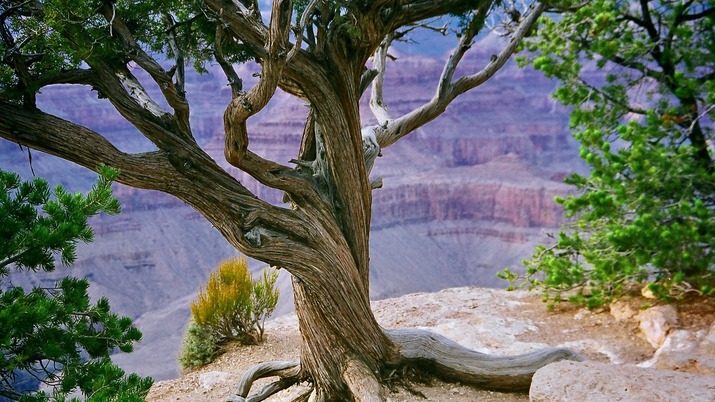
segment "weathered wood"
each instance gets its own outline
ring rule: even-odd
[[[381,147],[386,148],[405,136],[433,120],[444,112],[449,104],[460,95],[484,83],[505,65],[512,55],[521,41],[527,34],[538,18],[546,8],[546,3],[537,3],[520,23],[506,46],[499,52],[497,56],[478,72],[461,77],[455,81],[453,78],[458,66],[464,55],[471,47],[473,37],[478,33],[467,31],[462,36],[460,42],[445,64],[434,95],[429,101],[406,114],[387,121],[376,126],[377,138]],[[380,108],[375,109],[378,121],[385,117],[382,110],[386,110],[387,106],[382,104]],[[486,2],[479,7],[478,12],[487,13],[490,7],[490,3]],[[378,99],[382,98],[381,92]]]
[[[367,368],[359,374],[367,373],[374,378],[386,362],[397,358],[397,351],[381,330],[370,309],[369,304],[364,302],[365,296],[354,279],[359,275],[355,267],[345,266],[345,261],[351,261],[353,257],[342,253],[342,258],[333,260],[342,263],[327,266],[337,271],[323,277],[321,281],[305,280],[294,281],[293,286],[301,339],[301,365],[316,387],[316,400],[349,400],[349,385],[345,382],[344,372],[349,371],[348,366],[353,359],[357,359]],[[354,383],[365,381],[375,381],[375,379],[359,379],[357,372],[349,378]],[[321,297],[328,292],[326,288],[339,290],[326,297]]]
[[[384,400],[385,396],[384,388],[380,383],[375,374],[371,372],[365,364],[360,360],[352,359],[348,363],[343,376],[355,402],[378,402]]]
[[[314,384],[313,398],[318,401],[383,399],[379,376],[385,369],[408,363],[432,367],[441,377],[496,388],[524,388],[536,368],[555,360],[579,357],[572,352],[558,349],[507,358],[478,354],[447,340],[424,332],[383,332],[369,307],[369,239],[373,188],[381,186],[380,178],[369,181],[369,172],[381,150],[440,115],[455,97],[483,82],[502,67],[545,6],[537,4],[496,58],[479,72],[454,80],[453,76],[475,33],[466,31],[458,48],[447,62],[434,99],[407,115],[393,119],[387,112],[381,88],[388,41],[383,40],[405,26],[432,17],[469,10],[484,14],[494,1],[454,0],[370,0],[336,10],[334,2],[310,1],[291,40],[292,1],[274,0],[269,25],[264,24],[258,1],[204,0],[207,23],[216,23],[215,55],[232,87],[232,99],[225,112],[225,159],[266,186],[286,192],[292,208],[280,208],[258,198],[214,161],[195,143],[189,122],[189,106],[184,97],[182,78],[172,83],[172,75],[138,45],[138,39],[108,1],[101,10],[115,35],[107,37],[127,53],[116,60],[132,60],[158,85],[165,102],[155,102],[126,64],[98,57],[82,48],[88,70],[80,75],[26,76],[24,81],[36,79],[36,87],[61,80],[91,86],[108,99],[117,111],[157,147],[157,151],[133,155],[118,150],[102,134],[30,107],[20,107],[0,98],[0,137],[52,153],[95,170],[102,163],[121,169],[118,181],[137,187],[158,190],[174,195],[200,212],[232,245],[248,256],[289,271],[294,278],[295,303],[301,332],[301,363],[270,363],[254,367],[242,380],[238,398],[244,398],[256,378],[271,375],[288,375],[256,394],[257,400],[288,385],[297,378],[308,379]],[[250,149],[246,120],[264,108],[279,88],[308,102],[309,110],[295,169],[256,155]],[[257,84],[244,94],[239,79],[225,58],[228,43],[240,44],[263,66]],[[374,78],[373,104],[380,125],[361,129],[360,96]],[[57,31],[71,43],[92,43],[83,22],[68,22],[68,29]],[[367,61],[378,50],[375,60],[376,73],[366,70]],[[165,112],[160,105],[167,104],[174,113]]]
[[[383,89],[386,70],[386,61],[389,47],[391,46],[395,36],[394,32],[388,34],[382,41],[373,55],[373,67],[377,73],[372,85],[370,100],[369,105],[372,112],[380,126],[385,126],[391,118],[387,110],[384,98],[384,93]]]
[[[228,398],[228,402],[259,402],[280,391],[289,387],[298,382],[300,369],[299,362],[295,361],[271,361],[258,364],[250,368],[243,374],[238,386],[236,394]],[[257,379],[275,376],[281,377],[281,379],[266,386],[260,392],[249,397],[248,395],[253,384]]]
[[[540,368],[550,363],[562,360],[584,361],[583,357],[569,349],[563,348],[549,348],[514,356],[498,356],[481,353],[467,348],[441,335],[421,329],[389,329],[384,332],[399,348],[404,361],[432,371],[443,379],[495,390],[514,391],[527,391],[534,373]]]

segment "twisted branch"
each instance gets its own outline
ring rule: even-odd
[[[295,384],[299,381],[300,366],[298,361],[294,361],[290,362],[286,361],[270,361],[258,364],[248,369],[243,375],[240,381],[236,394],[228,398],[227,402],[258,402],[266,399],[270,396]],[[253,384],[258,379],[275,376],[280,377],[280,380],[274,382],[264,387],[260,392],[249,397],[248,395]]]
[[[117,34],[127,50],[128,56],[150,75],[160,89],[169,106],[174,110],[174,115],[178,120],[184,134],[190,136],[191,134],[189,119],[189,105],[185,98],[182,88],[183,83],[179,81],[179,89],[174,84],[170,76],[159,63],[146,53],[137,42],[129,28],[120,16],[116,15],[114,11],[114,5],[108,1],[104,1],[100,9],[101,12],[112,28],[113,32]]]
[[[459,44],[445,65],[435,94],[430,101],[405,115],[388,122],[385,128],[376,128],[377,138],[381,148],[385,148],[420,127],[434,119],[444,112],[449,104],[459,95],[482,84],[504,66],[514,52],[521,41],[527,34],[535,22],[545,9],[546,5],[538,2],[527,17],[522,20],[512,36],[508,44],[479,72],[452,81],[455,72],[459,63],[471,46],[471,42],[476,32],[469,30],[463,34]],[[484,13],[488,11],[489,4],[485,4],[477,13]]]

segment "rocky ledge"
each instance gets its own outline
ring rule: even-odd
[[[565,305],[550,311],[543,305],[538,294],[468,287],[449,289],[434,293],[419,293],[373,302],[373,309],[381,325],[388,328],[417,327],[431,330],[478,351],[504,355],[521,353],[549,346],[563,346],[571,348],[587,357],[587,362],[554,364],[544,367],[535,375],[530,395],[484,391],[458,384],[436,382],[412,384],[408,389],[398,387],[389,396],[390,401],[417,401],[421,400],[465,402],[470,401],[573,401],[578,400],[601,401],[715,401],[715,300],[693,301],[670,307],[648,307],[652,300],[638,298],[598,310],[591,311]],[[225,400],[232,392],[243,371],[255,363],[267,360],[290,360],[298,358],[299,340],[295,315],[288,315],[269,322],[266,327],[268,337],[265,344],[250,348],[231,346],[216,362],[184,375],[178,379],[156,383],[149,394],[149,401],[192,401]],[[293,394],[288,390],[273,397],[271,401],[288,401]],[[690,364],[664,358],[673,355],[686,359]],[[650,343],[659,334],[664,336],[660,346]],[[682,342],[683,334],[689,334],[689,342]]]

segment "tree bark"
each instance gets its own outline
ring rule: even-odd
[[[466,32],[459,47],[448,61],[433,100],[409,114],[393,119],[384,112],[377,127],[360,128],[359,101],[366,85],[368,59],[386,36],[405,25],[450,12],[458,13],[476,6],[474,0],[379,0],[351,3],[351,18],[342,18],[332,2],[311,1],[306,10],[316,13],[300,20],[300,34],[312,42],[304,48],[289,42],[293,8],[291,0],[274,0],[269,26],[264,25],[256,1],[205,0],[220,33],[245,46],[263,66],[258,84],[245,94],[236,83],[236,75],[218,47],[214,53],[232,85],[233,98],[224,113],[225,159],[263,184],[284,191],[291,207],[277,207],[259,199],[212,160],[193,139],[188,118],[189,108],[183,93],[183,74],[174,83],[170,74],[144,51],[109,1],[102,9],[128,59],[134,61],[159,87],[173,114],[162,110],[126,65],[87,55],[88,70],[75,74],[64,74],[61,79],[95,87],[132,124],[158,147],[158,151],[131,155],[120,151],[98,133],[28,106],[22,107],[0,99],[0,137],[57,155],[94,170],[102,163],[121,169],[119,183],[170,193],[200,212],[241,253],[291,272],[301,336],[301,363],[277,363],[255,368],[242,382],[238,398],[244,400],[255,377],[277,374],[281,379],[260,393],[266,396],[299,380],[312,381],[315,401],[383,400],[382,377],[386,370],[407,364],[435,368],[435,373],[446,378],[494,388],[523,388],[537,368],[553,360],[579,357],[562,349],[513,359],[496,358],[470,351],[428,332],[383,332],[371,311],[369,297],[369,240],[372,194],[379,181],[369,182],[370,170],[379,151],[440,115],[455,97],[484,82],[503,65],[545,6],[539,5],[522,23],[505,49],[480,72],[453,81],[457,66],[477,32]],[[309,102],[310,111],[295,169],[266,159],[250,151],[246,120],[264,107],[278,88]],[[80,22],[62,34],[73,44],[76,35],[87,34]],[[488,0],[479,3],[477,13],[485,14],[493,3]],[[377,107],[385,109],[380,98]]]
[[[299,280],[293,284],[301,337],[301,367],[304,372],[315,384],[317,401],[350,400],[352,386],[357,383],[380,383],[382,371],[389,365],[397,363],[397,350],[381,330],[363,297],[355,297],[362,292],[353,284],[347,282],[337,274],[322,283],[307,283]],[[353,370],[355,366],[362,368],[358,371]]]

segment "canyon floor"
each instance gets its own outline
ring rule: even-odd
[[[419,293],[373,302],[373,309],[382,327],[418,327],[433,330],[475,350],[495,354],[516,354],[549,346],[564,346],[572,348],[590,360],[606,363],[647,366],[651,364],[656,350],[646,339],[634,318],[618,321],[607,307],[591,311],[565,304],[549,311],[535,293],[469,287],[448,289],[434,293]],[[183,374],[180,378],[156,383],[147,397],[149,402],[188,401],[223,401],[232,394],[241,375],[249,367],[259,362],[273,360],[296,360],[299,352],[299,337],[295,315],[287,315],[266,323],[267,342],[257,346],[247,347],[228,345],[224,354],[211,364]],[[435,380],[425,382],[415,381],[395,385],[388,396],[390,401],[529,401],[529,395],[516,393],[502,393],[475,389],[467,386]],[[711,299],[677,304],[678,322],[671,330],[680,329],[702,334],[708,331],[715,320],[715,301]],[[300,392],[302,388],[294,387],[273,396],[269,401],[289,401]],[[653,304],[652,300],[638,297],[624,301],[637,312]],[[268,382],[254,384],[254,392]]]

